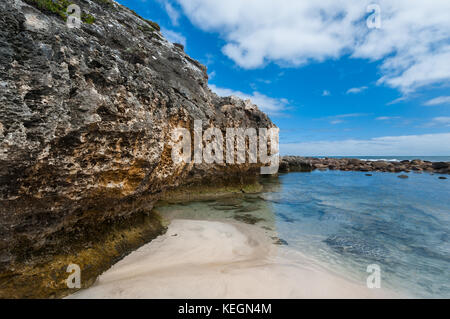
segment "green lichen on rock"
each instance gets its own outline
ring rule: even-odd
[[[67,8],[71,5],[76,3],[66,0],[23,0],[27,3],[36,7],[44,12],[52,13],[57,15],[65,21],[66,21],[68,16]],[[81,16],[81,21],[88,24],[92,24],[95,22],[95,18],[92,14],[82,13]]]
[[[81,17],[81,19],[84,23],[91,24],[95,23],[95,17],[90,14],[85,14],[83,13]]]
[[[154,31],[155,31],[152,27],[146,24],[142,25],[139,25],[137,28],[144,33],[148,34],[153,36],[154,35]]]
[[[146,22],[153,30],[160,31],[160,27],[156,22],[146,19],[145,19],[138,14],[133,10],[130,9],[130,11],[133,15]]]
[[[53,13],[59,16],[66,21],[67,17],[67,7],[73,3],[67,0],[23,0],[27,3],[36,7],[42,11]]]
[[[170,203],[176,203],[188,201],[202,201],[227,197],[241,195],[247,193],[256,193],[262,190],[262,186],[256,181],[251,180],[243,184],[239,183],[230,183],[223,185],[196,185],[182,186],[175,189],[168,190],[163,194],[161,199]]]
[[[89,288],[95,281],[97,277],[111,266],[136,249],[149,242],[167,230],[163,220],[156,211],[136,213],[129,218],[113,223],[103,223],[99,229],[92,229],[92,235],[86,234],[81,241],[77,235],[67,242],[63,251],[53,256],[50,260],[42,258],[36,262],[24,262],[16,265],[12,270],[5,272],[0,272],[0,298],[60,298],[76,292],[78,289],[69,289],[65,281],[68,277],[67,268],[71,263],[79,266],[81,271],[81,289]]]
[[[160,31],[160,26],[155,22],[150,20],[144,19],[144,21],[146,21],[151,27],[157,31]]]

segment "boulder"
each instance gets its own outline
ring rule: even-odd
[[[445,169],[449,168],[450,164],[449,162],[436,162],[432,163],[432,168],[436,170]]]

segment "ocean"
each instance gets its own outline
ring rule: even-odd
[[[265,220],[257,223],[261,227],[273,227],[276,231],[276,236],[287,243],[289,248],[313,257],[329,269],[358,282],[364,282],[368,276],[367,265],[378,264],[381,269],[382,286],[396,292],[410,296],[423,298],[450,297],[450,181],[438,179],[439,175],[408,173],[409,179],[399,179],[395,173],[371,172],[372,176],[366,176],[364,172],[316,171],[310,173],[289,173],[277,177],[261,178],[265,191],[255,199],[235,199],[229,203],[191,203],[186,206],[166,207],[163,211],[174,213],[177,218],[216,219],[220,216],[233,219],[238,215],[247,214]]]
[[[367,265],[376,264],[381,268],[381,284],[389,289],[415,297],[429,298],[450,297],[450,187],[449,180],[441,180],[435,175],[410,173],[408,179],[398,179],[397,174],[372,172],[372,177],[360,172],[316,171],[311,173],[290,173],[275,179],[268,179],[266,183],[275,185],[274,191],[265,193],[262,197],[271,203],[271,208],[276,217],[277,230],[280,237],[287,241],[290,247],[303,252],[320,260],[330,268],[360,281],[367,277]]]

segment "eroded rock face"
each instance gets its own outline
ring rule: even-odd
[[[238,180],[241,184],[246,176],[256,176],[259,165],[172,164],[168,142],[172,128],[179,127],[193,129],[194,120],[202,120],[205,129],[211,126],[219,127],[225,132],[226,127],[274,127],[268,117],[252,104],[235,98],[220,98],[208,89],[206,68],[185,54],[181,48],[165,40],[155,25],[141,18],[126,8],[112,1],[103,0],[69,1],[79,5],[83,13],[95,18],[95,22],[83,23],[79,29],[69,29],[61,17],[37,6],[35,0],[1,0],[0,6],[0,272],[41,257],[40,261],[63,251],[70,254],[70,243],[73,238],[82,238],[85,228],[95,233],[102,225],[125,219],[135,213],[149,212],[163,190],[183,184]]]
[[[433,162],[418,160],[395,162],[391,161],[369,161],[350,158],[317,158],[293,156],[283,156],[281,159],[279,168],[280,172],[296,172],[301,171],[305,172],[312,171],[317,169],[322,170],[331,169],[329,170],[358,171],[367,172],[371,171],[388,172],[409,172],[413,171],[418,172],[426,172],[444,174],[450,174],[450,162]]]

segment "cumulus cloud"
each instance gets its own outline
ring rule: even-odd
[[[322,92],[322,96],[330,96],[331,94],[331,92],[327,90],[325,90]]]
[[[173,0],[178,2],[187,17],[198,27],[206,31],[219,32],[226,41],[222,52],[243,68],[254,68],[263,66],[266,62],[274,62],[284,65],[300,66],[311,61],[322,61],[348,55],[354,58],[364,58],[372,61],[381,60],[380,68],[381,76],[378,82],[400,90],[405,95],[421,87],[450,80],[450,21],[448,14],[450,10],[450,1],[446,0],[425,1],[421,0],[376,0],[381,8],[381,29],[369,29],[366,24],[367,13],[366,8],[373,0],[303,0],[234,0],[222,1],[200,0]]]
[[[216,86],[210,83],[209,86],[213,92],[220,96],[226,97],[227,96],[236,96],[245,100],[250,99],[253,103],[257,105],[259,109],[273,116],[278,116],[283,115],[283,112],[289,107],[289,103],[287,99],[283,98],[278,98],[280,99],[270,97],[255,91],[251,94],[247,94],[242,92],[233,90],[226,88],[221,88]]]
[[[390,156],[394,155],[403,156],[428,156],[432,155],[439,156],[447,156],[450,152],[450,143],[446,143],[450,138],[450,133],[444,133],[440,134],[411,135],[403,136],[394,136],[380,137],[369,139],[352,139],[337,141],[324,141],[280,144],[280,150],[282,154],[306,156]]]
[[[450,104],[450,96],[442,96],[435,98],[428,101],[424,103],[424,105],[429,106],[433,106],[443,104]]]
[[[369,88],[367,86],[364,86],[360,87],[352,88],[348,90],[347,90],[346,94],[355,94],[360,93],[364,91]]]
[[[161,28],[161,31],[165,38],[169,41],[175,43],[179,43],[183,45],[184,46],[186,46],[186,37],[185,37],[180,33],[164,28]]]

